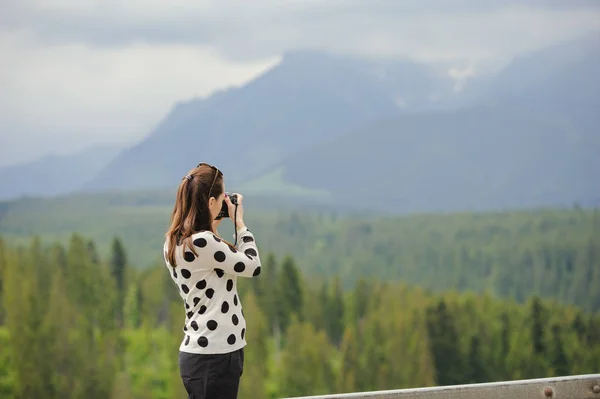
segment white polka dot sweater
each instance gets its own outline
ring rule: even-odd
[[[180,346],[180,351],[192,353],[217,354],[232,352],[245,346],[246,324],[237,291],[237,277],[257,277],[261,271],[260,259],[253,235],[247,228],[238,230],[238,243],[236,248],[232,248],[211,232],[207,231],[196,233],[191,237],[197,257],[188,247],[183,252],[183,245],[176,246],[175,254],[177,266],[172,268],[165,256],[166,264],[184,302],[186,316],[183,330],[185,335]],[[167,246],[165,241],[165,255]]]

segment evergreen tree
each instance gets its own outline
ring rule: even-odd
[[[570,370],[569,362],[563,346],[561,335],[561,327],[557,324],[552,325],[553,351],[552,366],[554,370],[554,374],[557,376],[566,376],[569,374]]]
[[[600,344],[600,317],[595,314],[593,315],[589,315],[588,319],[587,332],[587,344],[591,346],[595,346]]]
[[[467,383],[480,383],[488,381],[487,368],[481,349],[481,339],[477,336],[471,337],[468,358],[467,365],[468,375],[467,379]]]
[[[298,321],[294,316],[290,321],[286,336],[288,343],[282,354],[281,363],[279,367],[279,388],[278,397],[287,397],[325,394],[333,391],[335,387],[335,381],[331,362],[333,351],[324,332],[318,332],[308,323]]]
[[[303,318],[302,312],[303,304],[303,300],[300,277],[293,258],[287,255],[283,261],[281,274],[279,276],[279,299],[280,311],[278,316],[281,331],[285,331],[289,324],[291,315],[295,314],[301,322]]]
[[[459,342],[458,335],[452,315],[443,299],[440,299],[436,307],[427,310],[428,331],[432,354],[435,364],[438,385],[451,385],[464,383],[466,374],[464,364],[464,358],[457,344]]]
[[[48,380],[44,378],[48,357],[45,351],[46,347],[40,344],[39,334],[41,310],[35,307],[39,300],[37,294],[38,280],[31,253],[20,247],[9,260],[4,269],[4,298],[6,310],[6,318],[9,335],[9,347],[11,351],[12,366],[15,373],[15,387],[16,397],[30,398],[47,397],[48,393],[53,397],[52,388],[48,386]]]
[[[78,332],[78,313],[66,294],[67,288],[64,274],[60,271],[55,274],[51,282],[51,290],[49,300],[49,308],[44,321],[44,330],[48,338],[49,355],[48,360],[55,374],[46,377],[53,382],[50,385],[51,389],[45,395],[49,398],[64,398],[71,397],[72,392],[83,394],[82,387],[77,385],[77,373],[82,372],[83,366],[80,362],[84,359],[75,355],[71,352],[77,350],[79,345],[86,345]]]
[[[122,243],[119,237],[114,237],[112,245],[112,252],[110,265],[111,267],[111,273],[116,283],[117,292],[116,313],[116,317],[119,325],[122,325],[123,318],[122,316],[125,294],[126,281],[125,283],[127,261],[126,252]]]
[[[278,300],[279,296],[278,279],[278,268],[276,258],[274,254],[271,251],[267,256],[264,268],[264,275],[260,276],[262,291],[262,295],[257,297],[259,303],[265,314],[269,328],[273,331],[279,324],[279,305]]]
[[[340,281],[338,277],[334,277],[333,280],[333,284],[331,288],[330,297],[324,305],[326,310],[325,313],[325,320],[326,330],[330,340],[336,347],[340,343],[344,329],[344,306],[343,295]]]
[[[581,343],[582,342],[583,343],[586,337],[586,326],[581,311],[578,311],[572,323],[572,328],[575,332]]]
[[[535,296],[531,302],[530,310],[531,318],[531,337],[533,344],[533,349],[535,355],[544,356],[545,350],[544,325],[546,324],[544,310],[543,306],[539,297]]]
[[[367,282],[364,278],[360,278],[356,284],[353,299],[354,297],[354,317],[357,322],[362,319],[365,315],[367,311],[368,302],[369,294],[369,287]]]
[[[100,265],[100,258],[97,251],[95,242],[92,240],[88,240],[87,246],[91,262],[96,266]]]
[[[0,328],[0,348],[3,348],[0,351],[0,397],[9,399],[16,398],[16,393],[15,380],[16,380],[14,367],[12,365],[12,356],[10,344],[10,339],[7,330],[4,328]]]
[[[500,318],[501,323],[500,336],[500,352],[498,358],[499,369],[505,372],[502,374],[505,379],[509,377],[506,359],[510,351],[510,339],[511,331],[510,320],[509,316],[506,311],[502,311]]]
[[[140,327],[142,314],[141,309],[142,308],[141,291],[139,287],[137,282],[132,284],[131,284],[124,302],[124,324],[126,328],[131,328],[135,329]]]
[[[387,363],[386,358],[388,354],[385,347],[381,344],[385,341],[384,329],[379,315],[375,314],[368,318],[365,322],[359,337],[360,357],[361,363],[359,368],[362,372],[360,376],[357,376],[356,383],[358,391],[379,390],[387,388],[380,385],[380,376]]]
[[[107,272],[94,265],[86,242],[79,235],[73,234],[67,253],[66,271],[58,288],[55,287],[56,317],[51,317],[47,324],[48,331],[64,331],[58,328],[67,328],[69,336],[60,349],[64,354],[66,366],[72,373],[66,373],[65,389],[69,388],[73,396],[104,397],[109,395],[114,375],[115,365],[115,349],[116,333],[114,320],[111,316],[114,286]],[[53,330],[52,324],[57,320],[63,317],[69,318]],[[61,312],[70,310],[76,316],[60,316]],[[61,298],[58,292],[66,292],[66,298]],[[56,359],[61,359],[61,355],[56,355]]]
[[[426,319],[424,312],[416,310],[413,310],[410,326],[413,327],[407,332],[408,336],[407,340],[408,350],[407,358],[411,360],[411,366],[404,370],[405,378],[405,388],[412,388],[434,386],[436,383],[436,372],[427,330]]]
[[[329,285],[327,281],[319,282],[312,278],[310,286],[305,284],[303,288],[304,306],[303,312],[305,321],[309,322],[319,331],[326,330],[327,318],[326,314],[327,314],[329,307],[329,293],[328,289]]]
[[[61,245],[55,243],[50,250],[50,255],[51,263],[57,267],[63,274],[66,272],[67,264],[67,256],[65,248]]]
[[[6,251],[4,242],[0,236],[0,328],[4,324],[5,316],[5,310],[3,297],[4,295],[4,280],[5,270],[7,266]]]
[[[164,324],[169,312],[167,307],[170,302],[175,302],[182,306],[178,291],[172,282],[164,266],[156,266],[142,273],[138,280],[140,295],[143,299],[140,306],[142,314],[142,323],[153,328],[157,327],[161,324]],[[181,315],[181,307],[175,315]],[[179,319],[179,328],[181,328],[181,322]],[[159,296],[155,293],[163,293]]]
[[[246,339],[248,344],[245,350],[244,371],[240,382],[239,395],[240,398],[248,398],[267,399],[266,382],[269,377],[269,372],[268,368],[269,360],[269,351],[267,339],[269,331],[266,317],[261,309],[259,308],[256,296],[251,291],[243,299],[245,316],[246,314],[247,332]]]
[[[350,327],[345,330],[341,345],[341,358],[342,358],[337,380],[337,392],[344,393],[356,392],[356,380],[361,373],[359,358],[359,350],[354,327]]]

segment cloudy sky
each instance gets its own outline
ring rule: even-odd
[[[407,57],[428,62],[444,61],[453,65],[449,73],[483,73],[507,62],[517,54],[595,30],[600,29],[600,1],[593,0],[207,0],[0,0],[0,166],[30,160],[45,154],[70,152],[93,144],[123,142],[130,143],[143,138],[177,101],[208,95],[218,89],[242,84],[277,64],[285,51],[311,48],[368,57]]]

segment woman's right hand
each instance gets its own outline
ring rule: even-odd
[[[236,224],[234,228],[239,230],[245,226],[243,219],[243,207],[242,203],[243,197],[240,193],[236,193],[231,195],[237,195],[237,201],[238,205],[233,204],[229,196],[225,196],[225,200],[228,207],[228,212],[232,221]],[[235,213],[237,212],[237,216]],[[237,206],[237,210],[236,209]]]

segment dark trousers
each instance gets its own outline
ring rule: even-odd
[[[236,399],[238,391],[240,378],[243,372],[244,354],[243,348],[233,352],[224,354],[194,354],[179,351],[179,360],[180,374],[189,399]]]

